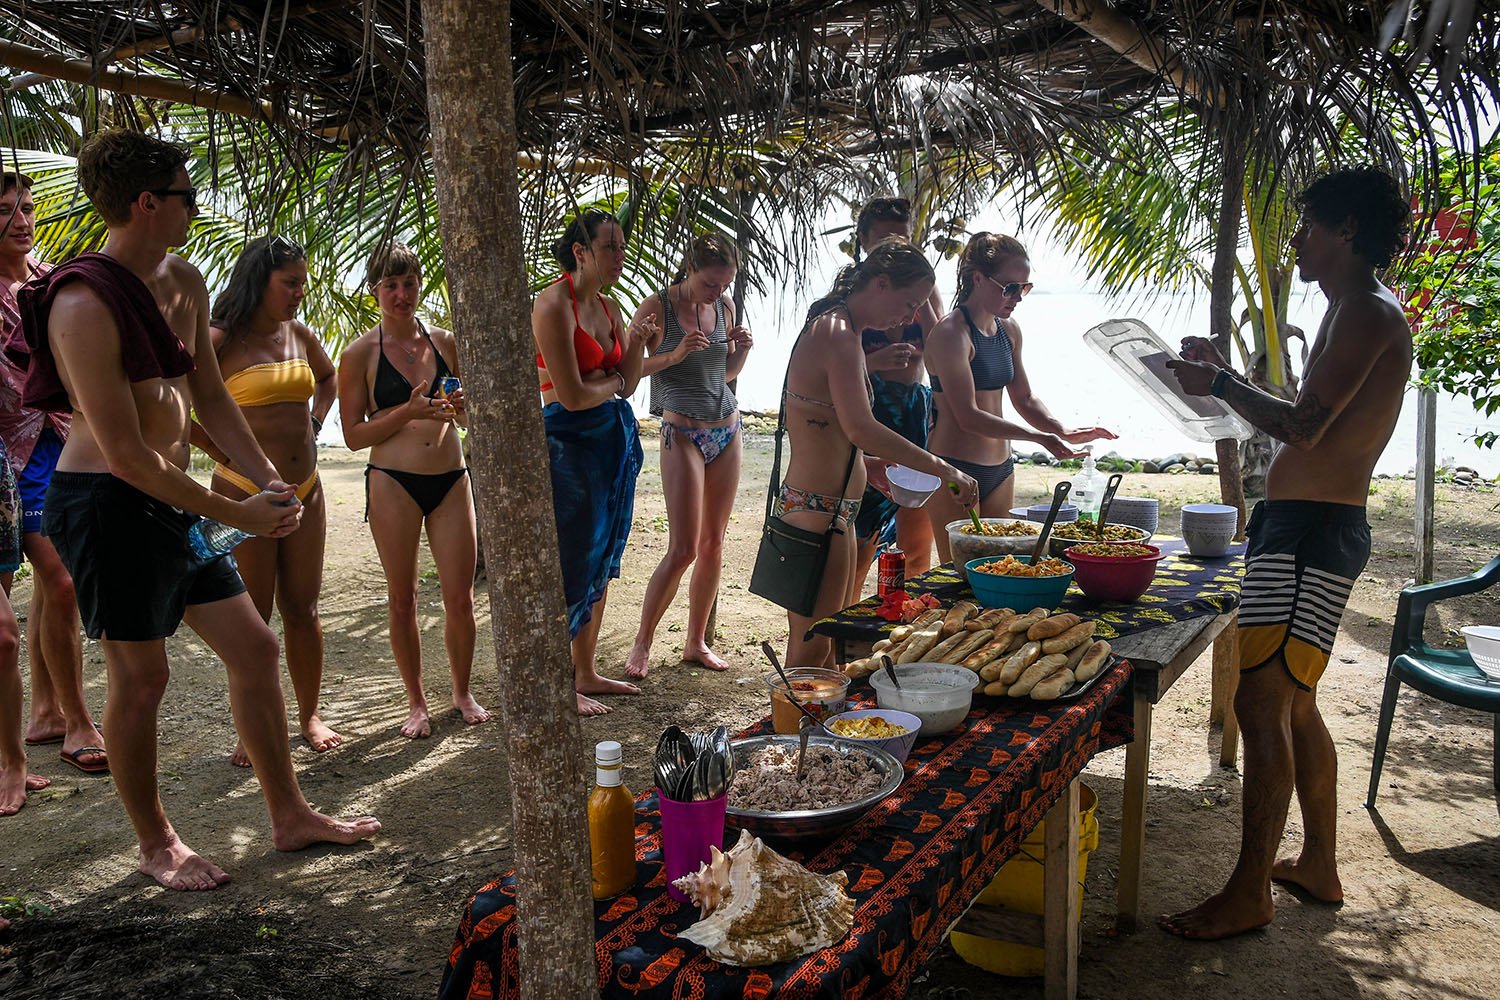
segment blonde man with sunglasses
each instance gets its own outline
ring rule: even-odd
[[[1103,427],[1066,428],[1033,393],[1022,359],[1022,334],[1012,314],[1032,288],[1029,258],[1025,247],[1012,237],[981,232],[970,239],[960,258],[955,308],[936,325],[927,338],[926,363],[931,376],[935,417],[928,448],[979,482],[981,516],[1005,517],[1014,501],[1012,439],[1034,442],[1061,459],[1081,456],[1075,445],[1117,436]],[[945,526],[967,513],[946,491],[939,491],[925,504],[942,563],[951,560],[951,553]],[[1008,397],[1022,423],[1004,416],[1004,401]]]

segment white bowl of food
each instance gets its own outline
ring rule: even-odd
[[[1034,549],[1041,525],[1032,521],[994,518],[980,518],[983,534],[975,532],[972,519],[965,518],[947,523],[946,528],[953,563],[957,568],[974,559],[1027,554]]]
[[[901,686],[897,688],[884,671],[871,674],[870,681],[876,692],[879,708],[909,713],[921,720],[919,735],[934,735],[948,732],[957,727],[969,714],[974,690],[979,681],[978,675],[965,667],[947,664],[918,662],[898,666],[894,669]]]

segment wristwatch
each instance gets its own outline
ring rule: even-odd
[[[1211,383],[1210,390],[1211,395],[1222,399],[1225,395],[1225,386],[1230,381],[1236,381],[1234,374],[1228,368],[1221,368],[1215,375]]]

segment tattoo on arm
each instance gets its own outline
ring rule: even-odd
[[[807,425],[815,427],[819,429],[825,429],[830,426],[830,422],[826,420],[822,420],[814,418],[807,418],[805,422]]]
[[[1316,440],[1331,416],[1331,408],[1321,402],[1316,393],[1304,393],[1293,403],[1275,397],[1243,382],[1230,381],[1225,389],[1225,398],[1232,408],[1255,426],[1280,441],[1293,445]]]

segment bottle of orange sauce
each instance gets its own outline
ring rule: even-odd
[[[590,796],[587,807],[591,852],[593,897],[600,900],[615,897],[635,884],[636,876],[634,799],[622,780],[622,745],[615,741],[602,741],[595,745],[596,785]]]

